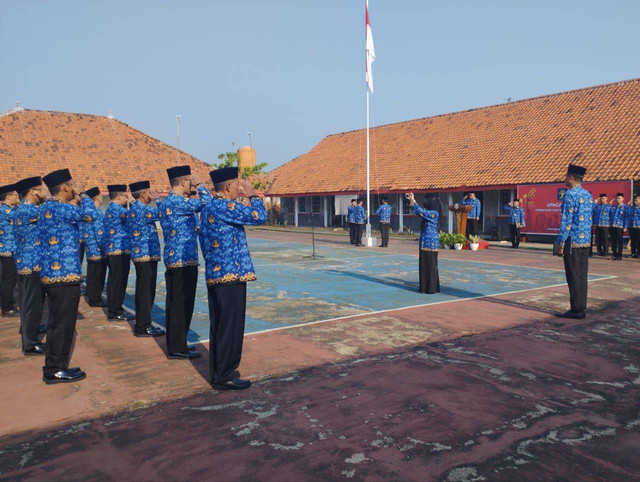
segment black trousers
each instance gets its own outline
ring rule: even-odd
[[[245,325],[246,295],[247,288],[246,283],[234,283],[208,287],[208,297],[210,324],[210,374],[212,383],[221,383],[236,378],[235,372],[239,366],[241,359]]]
[[[609,228],[610,232],[612,252],[614,258],[622,258],[623,242],[623,228],[612,227]]]
[[[596,245],[598,254],[604,255],[608,255],[609,245],[609,227],[596,226]]]
[[[420,250],[419,255],[419,268],[420,292],[430,294],[432,294],[440,292],[439,274],[438,267],[438,251],[428,251]]]
[[[472,219],[468,219],[467,222],[467,238],[472,235],[477,235],[478,220]]]
[[[108,258],[103,258],[102,260],[96,261],[87,260],[86,292],[88,299],[89,306],[102,306],[102,294],[104,290],[105,281],[108,263]]]
[[[355,244],[358,245],[362,245],[362,238],[365,226],[365,224],[354,223],[355,225],[356,232],[355,233]]]
[[[564,244],[564,258],[565,272],[570,294],[570,299],[571,311],[576,312],[586,310],[587,304],[588,278],[588,265],[589,255],[588,257],[589,247],[578,248],[572,247],[569,240]]]
[[[640,255],[640,227],[629,227],[631,242],[631,255]]]
[[[198,266],[186,266],[184,267],[167,269],[165,272],[166,286],[166,304],[165,308],[167,349],[169,353],[184,352],[187,350],[187,337],[193,313],[198,274]]]
[[[3,313],[15,308],[14,292],[17,281],[17,273],[15,261],[13,256],[7,257],[0,257],[1,270],[0,283],[0,307]]]
[[[28,350],[40,342],[38,335],[38,331],[42,320],[44,297],[45,295],[39,272],[32,272],[31,274],[19,275],[18,282],[20,287],[19,292],[21,334],[22,340],[22,350]]]
[[[80,242],[79,257],[80,262],[80,266],[82,266],[84,260],[85,254],[85,249],[84,242]]]
[[[80,287],[78,283],[74,285],[45,285],[46,294],[51,298],[50,307],[53,312],[47,327],[45,364],[42,371],[46,374],[51,374],[68,368],[70,359],[77,318],[80,295]]]
[[[123,304],[125,297],[128,278],[130,267],[130,254],[108,256],[109,273],[107,281],[107,302],[109,315],[116,315],[124,313]]]
[[[390,223],[380,223],[381,241],[381,245],[384,246],[388,246],[389,240],[390,227]]]
[[[520,228],[515,224],[509,224],[510,232],[510,240],[514,248],[518,248],[520,243]]]
[[[136,318],[135,331],[142,332],[151,326],[151,312],[156,293],[157,269],[158,261],[142,262],[134,263],[136,274],[135,297],[135,306]]]
[[[356,224],[351,222],[349,224],[349,228],[350,244],[355,245],[353,244],[356,244],[355,238],[356,240]]]

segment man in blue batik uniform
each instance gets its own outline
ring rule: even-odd
[[[350,244],[355,246],[356,242],[356,236],[355,213],[357,199],[351,199],[351,203],[347,210],[347,220],[349,227]]]
[[[615,260],[621,260],[624,242],[623,238],[623,234],[628,222],[628,218],[630,207],[624,203],[624,194],[620,192],[616,196],[616,205],[611,205],[610,224],[610,233],[613,257],[610,259]]]
[[[379,221],[380,228],[381,234],[381,243],[380,247],[388,247],[391,217],[391,207],[388,203],[387,197],[381,197],[381,204],[374,213],[380,216]]]
[[[52,196],[41,205],[37,227],[38,232],[36,243],[39,247],[40,265],[40,277],[47,295],[50,297],[50,306],[52,311],[47,328],[45,364],[43,368],[43,379],[47,384],[79,381],[87,375],[78,368],[69,368],[69,364],[79,304],[82,275],[78,251],[80,246],[78,225],[82,222],[91,222],[90,210],[91,200],[86,196],[81,199],[76,192],[68,169],[62,169],[42,177]]]
[[[512,248],[516,249],[519,247],[521,235],[520,234],[521,228],[526,226],[524,216],[524,209],[520,207],[520,203],[517,198],[506,205],[505,209],[509,211],[510,240],[512,244]]]
[[[134,329],[134,335],[140,337],[155,337],[164,335],[166,331],[152,326],[151,312],[156,292],[157,266],[160,259],[160,246],[155,222],[159,220],[159,212],[157,207],[151,207],[150,203],[157,198],[157,192],[151,190],[150,181],[140,181],[129,185],[134,200],[129,210],[128,224],[131,234],[132,251],[131,258],[134,264],[136,272],[135,301],[136,322]]]
[[[628,217],[628,222],[627,226],[630,234],[631,248],[631,257],[636,258],[640,257],[640,195],[636,195],[634,198],[634,203],[630,210]]]
[[[197,227],[196,216],[211,199],[211,195],[197,176],[192,176],[190,166],[170,167],[167,172],[171,186],[171,192],[160,204],[159,209],[164,241],[164,255],[166,287],[166,302],[165,315],[168,358],[175,359],[191,359],[198,358],[202,355],[194,350],[190,350],[187,344],[187,337],[193,313],[197,283],[198,269]],[[188,195],[194,186],[199,194],[199,199],[189,199]]]
[[[480,219],[481,211],[481,205],[480,200],[476,198],[475,192],[469,192],[463,199],[460,204],[464,205],[471,206],[471,210],[467,214],[467,237],[473,235],[477,235],[478,225]]]
[[[267,221],[267,214],[264,205],[247,181],[238,182],[238,168],[230,167],[211,171],[210,175],[216,190],[216,197],[202,210],[203,249],[203,253],[206,263],[206,272],[209,306],[210,328],[210,375],[214,389],[225,390],[236,390],[248,388],[251,381],[241,379],[237,370],[241,359],[245,321],[246,297],[247,282],[255,280],[256,276],[247,244],[244,225],[259,225]],[[236,200],[241,195],[245,196],[245,204]]]
[[[582,319],[586,316],[588,280],[588,265],[592,220],[593,200],[591,194],[580,186],[587,168],[569,164],[565,181],[568,188],[562,200],[561,215],[561,222],[557,239],[557,255],[564,258],[565,272],[570,294],[570,300],[571,310],[564,313],[557,313],[556,316],[575,319]]]
[[[21,199],[21,203],[14,212],[13,224],[16,243],[15,261],[18,275],[20,312],[20,329],[22,341],[22,350],[25,355],[45,355],[45,347],[40,341],[38,335],[43,312],[44,291],[40,278],[40,262],[37,242],[37,223],[39,216],[39,207],[45,199],[42,180],[39,176],[25,179],[16,183],[16,190]]]
[[[366,221],[366,212],[363,206],[363,200],[358,198],[356,207],[354,209],[355,238],[355,246],[364,246],[362,243],[362,238]]]
[[[0,262],[1,266],[0,291],[0,301],[1,315],[4,317],[15,317],[20,315],[15,305],[15,300],[13,295],[17,280],[16,265],[14,255],[16,248],[14,234],[13,216],[15,208],[19,205],[19,197],[15,190],[15,184],[0,187]]]
[[[599,202],[594,203],[593,218],[593,222],[595,229],[597,254],[600,256],[607,256],[609,247],[609,235],[611,211],[612,206],[608,202],[607,193],[600,193]]]
[[[92,204],[88,206],[93,220],[90,224],[85,223],[81,224],[81,236],[85,238],[84,247],[87,259],[87,274],[85,282],[89,307],[106,307],[102,299],[108,263],[106,252],[106,243],[107,239],[104,219],[104,215],[100,207],[102,204],[102,196],[99,187],[92,187],[84,192],[91,199]]]
[[[127,185],[107,185],[111,201],[105,212],[106,252],[108,259],[109,272],[107,280],[107,319],[114,321],[132,321],[133,317],[125,313],[123,306],[127,287],[130,268],[131,248],[130,230],[127,225],[128,215],[127,203],[129,199],[127,195]]]

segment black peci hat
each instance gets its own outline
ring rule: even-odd
[[[238,178],[238,172],[239,172],[237,167],[225,167],[227,168],[217,169],[210,172],[210,176],[214,184],[222,183],[223,182]]]
[[[15,184],[15,189],[20,195],[26,192],[30,189],[37,186],[41,186],[43,183],[41,176],[35,176],[37,177],[32,177],[24,179],[20,181]]]
[[[43,177],[42,179],[49,189],[53,188],[62,184],[68,182],[72,179],[69,169],[61,169],[52,172]]]
[[[131,192],[141,191],[146,189],[150,189],[150,182],[147,180],[143,181],[141,181],[129,184],[129,189],[130,187]]]
[[[587,171],[587,169],[583,167],[575,165],[569,164],[569,165],[567,169],[567,175],[572,175],[581,176],[581,177],[585,175]]]
[[[109,194],[120,193],[126,193],[127,191],[127,185],[121,184],[123,185],[117,184],[119,185],[108,185],[107,187]]]
[[[94,187],[87,189],[85,192],[86,195],[92,198],[93,198],[100,194],[100,190],[99,187]]]
[[[355,202],[358,200],[356,199],[351,199],[351,202]]]
[[[0,195],[3,195],[12,192],[12,191],[16,191],[16,184],[8,184],[10,185],[1,186],[0,189]]]
[[[606,193],[602,193],[598,196],[601,197],[607,197],[607,194]]]
[[[191,169],[189,165],[184,165],[182,166],[177,166],[167,169],[167,172],[169,179],[172,179],[180,177],[187,176],[191,175]]]
[[[616,195],[616,197],[624,197],[624,193],[620,192],[619,191]]]

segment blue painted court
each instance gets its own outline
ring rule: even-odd
[[[432,295],[418,293],[418,256],[386,253],[359,248],[320,246],[316,252],[325,258],[314,260],[302,258],[310,254],[310,245],[278,242],[253,238],[248,241],[259,281],[248,283],[247,333],[341,317],[378,311],[534,289],[566,283],[564,272],[560,271],[486,263],[440,259],[439,264],[441,287],[441,293]],[[204,260],[201,261],[195,307],[189,340],[195,342],[209,339],[209,327],[207,293],[204,277]],[[158,272],[158,288],[153,314],[154,321],[163,327],[165,296],[164,265],[160,262]],[[133,310],[135,271],[132,266],[125,304]],[[589,279],[599,279],[603,276],[593,275]]]

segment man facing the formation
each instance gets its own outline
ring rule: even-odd
[[[14,255],[16,247],[14,233],[14,224],[13,217],[14,211],[20,202],[16,190],[15,184],[0,187],[0,261],[1,267],[0,290],[0,301],[1,315],[4,317],[14,317],[19,315],[13,295],[17,280],[17,276],[16,265]]]
[[[381,239],[381,243],[380,247],[388,247],[389,239],[389,234],[391,226],[391,208],[386,197],[381,197],[381,204],[374,213],[380,216],[379,222],[380,224]]]

